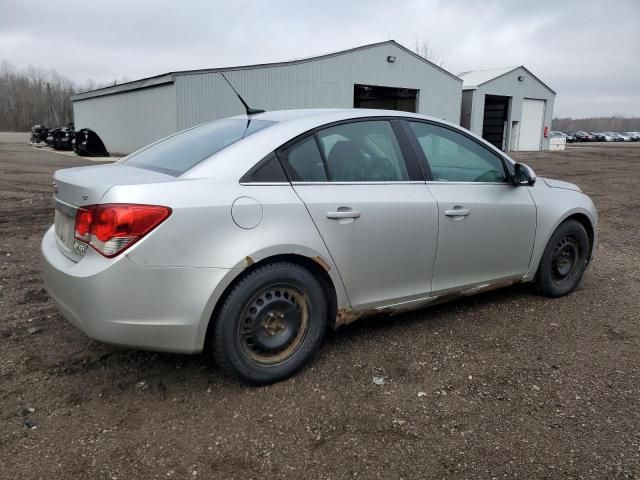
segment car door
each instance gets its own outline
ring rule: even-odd
[[[535,238],[536,226],[536,207],[527,186],[514,186],[509,179],[510,174],[503,158],[477,140],[452,127],[429,122],[407,121],[407,130],[417,151],[418,156],[430,178],[426,187],[437,202],[439,231],[437,256],[433,274],[432,288],[434,293],[471,287],[483,287],[500,280],[520,277],[528,271]]]
[[[292,182],[293,187],[306,206],[338,269],[353,309],[362,309],[417,300],[429,295],[437,242],[437,205],[431,194],[426,192],[416,159],[407,141],[401,128],[389,120],[379,118],[360,121],[349,121],[319,129],[277,152]]]

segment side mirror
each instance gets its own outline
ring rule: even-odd
[[[536,179],[536,175],[534,171],[528,165],[521,163],[516,163],[514,167],[514,174],[513,179],[514,185],[519,186],[530,186],[535,184]]]

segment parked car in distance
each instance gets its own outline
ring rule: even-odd
[[[621,132],[620,131],[617,135],[621,138],[622,138],[623,141],[628,142],[632,141],[632,138],[628,134]]]
[[[576,131],[571,133],[574,138],[579,142],[586,142],[595,140],[595,137],[594,137],[586,132],[582,131]]]
[[[627,136],[618,132],[606,132],[613,137],[614,141],[618,142],[622,142],[631,141],[630,137]]]
[[[629,138],[630,136],[631,141],[640,141],[640,132],[625,132],[625,136],[626,134]]]
[[[58,170],[54,175],[54,223],[42,239],[43,276],[47,290],[61,313],[90,337],[108,343],[132,347],[186,353],[211,351],[222,370],[252,384],[264,384],[286,379],[304,366],[318,349],[326,331],[373,314],[393,314],[521,282],[533,282],[544,296],[557,297],[570,293],[578,286],[597,244],[597,214],[591,199],[572,183],[537,177],[531,168],[513,160],[481,138],[456,125],[421,115],[395,111],[354,109],[277,111],[230,118],[194,127],[153,144],[113,164]]]
[[[603,136],[603,141],[607,142],[611,142],[615,141],[615,138],[610,134],[605,132],[605,133],[600,134]]]

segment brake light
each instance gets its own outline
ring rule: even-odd
[[[102,204],[98,205],[83,206],[77,210],[75,226],[75,238],[87,243],[104,256],[109,258],[114,257],[134,244],[165,220],[172,213],[169,207],[160,206],[129,204]]]

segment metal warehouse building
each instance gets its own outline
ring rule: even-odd
[[[416,112],[459,123],[463,80],[391,40],[324,55],[279,63],[201,70],[174,72],[79,94],[72,96],[75,128],[90,128],[97,132],[110,153],[126,154],[167,135],[198,124],[243,113],[244,109],[219,72],[224,73],[250,106],[267,110],[334,107],[386,108]]]
[[[465,72],[458,75],[463,81],[463,87],[461,113],[461,125],[484,138],[500,149],[514,151],[528,151],[547,150],[549,146],[549,136],[552,118],[554,101],[556,93],[523,66]]]

